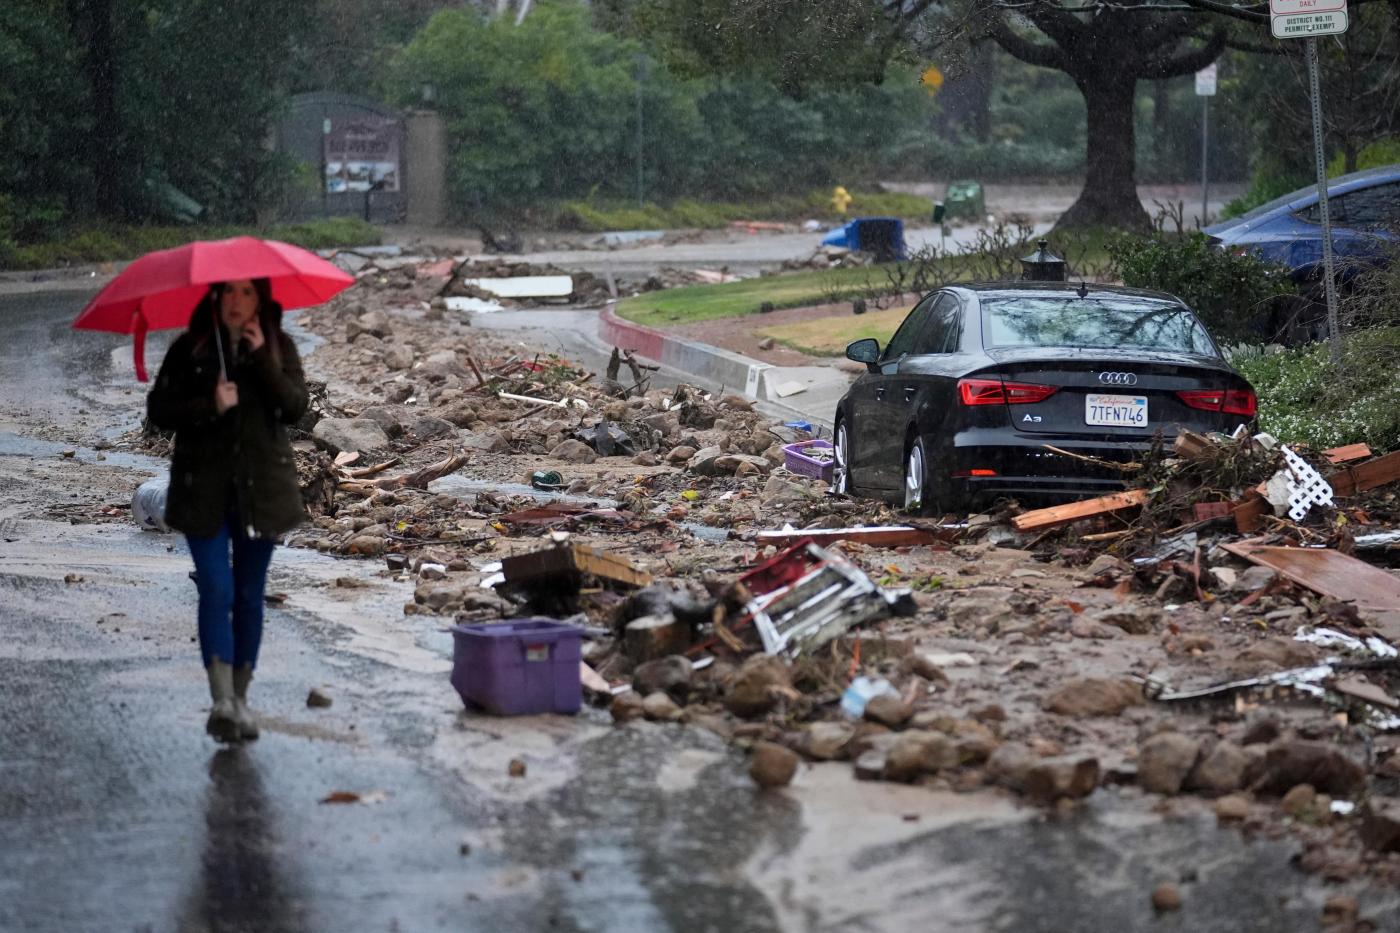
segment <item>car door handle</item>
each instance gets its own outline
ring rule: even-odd
[[[916,387],[906,387],[904,390],[904,399],[906,403],[913,401],[916,393]]]
[[[880,386],[875,388],[874,395],[875,399],[879,401],[883,399],[886,390],[886,386]]]

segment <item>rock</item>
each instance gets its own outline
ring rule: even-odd
[[[847,757],[850,745],[855,735],[855,727],[845,722],[817,722],[810,727],[806,735],[804,750],[809,757],[818,760],[837,760]]]
[[[661,461],[654,452],[648,451],[644,451],[635,456],[631,462],[635,465],[648,467],[657,466]]]
[[[371,406],[360,413],[359,417],[373,421],[379,425],[389,439],[399,437],[405,429],[397,413],[384,406]]]
[[[864,718],[876,722],[894,729],[898,728],[908,721],[913,714],[913,708],[898,697],[886,694],[882,694],[872,698],[867,702],[864,712]]]
[[[1324,903],[1322,911],[1321,921],[1324,926],[1330,926],[1346,924],[1355,924],[1359,915],[1359,903],[1356,897],[1341,894],[1328,897]],[[1360,927],[1347,927],[1359,933]]]
[[[771,469],[771,464],[761,456],[742,454],[730,454],[719,458],[714,462],[717,472],[729,474],[744,475],[767,474]],[[750,468],[744,473],[746,467]]]
[[[642,702],[642,711],[647,719],[655,721],[673,721],[679,718],[681,714],[681,709],[670,696],[663,692],[655,692],[645,697]]]
[[[392,333],[389,326],[389,319],[383,311],[368,311],[347,322],[346,327],[347,340],[353,343],[359,336],[366,333],[379,338],[387,337]]]
[[[418,567],[418,575],[421,580],[443,580],[447,578],[447,569],[445,565],[437,563],[425,562]]]
[[[886,751],[878,749],[872,749],[861,754],[856,760],[854,766],[855,777],[859,780],[879,780],[884,777],[886,765]]]
[[[1241,673],[1253,674],[1304,666],[1312,662],[1315,652],[1304,643],[1297,642],[1290,638],[1273,638],[1258,642],[1239,652],[1230,665],[1231,670]]]
[[[1156,887],[1152,893],[1151,899],[1155,912],[1162,913],[1180,910],[1182,903],[1182,898],[1178,887],[1171,883],[1162,883]]]
[[[417,369],[425,373],[438,376],[462,375],[466,372],[458,360],[455,350],[442,350],[430,354],[419,363]]]
[[[1070,628],[1070,635],[1079,638],[1108,640],[1123,636],[1123,629],[1084,617],[1076,617],[1072,622]]]
[[[773,476],[768,479],[759,495],[760,503],[767,507],[778,507],[786,505],[799,505],[807,501],[810,497],[805,486],[778,476]]]
[[[1080,799],[1091,794],[1099,783],[1100,767],[1097,757],[1071,755],[1041,760],[1032,764],[1025,774],[1024,784],[1026,793],[1036,802],[1048,804],[1063,798]]]
[[[1348,797],[1365,787],[1366,772],[1352,759],[1330,744],[1297,740],[1283,740],[1271,746],[1263,758],[1251,764],[1245,776],[1256,792],[1275,796],[1283,795],[1298,784],[1310,784],[1319,791],[1338,796]]]
[[[408,346],[401,344],[394,344],[387,349],[383,355],[384,364],[389,371],[402,371],[412,367],[415,357],[413,350]]]
[[[330,696],[318,688],[312,688],[309,692],[306,701],[307,708],[328,708],[332,706],[333,701]]]
[[[951,682],[940,666],[926,655],[915,652],[900,660],[900,670],[905,673],[911,673],[931,682],[946,686]]]
[[[510,442],[500,432],[491,431],[480,433],[470,433],[464,432],[459,435],[462,445],[476,451],[486,453],[502,453],[510,451]]]
[[[948,607],[947,619],[954,624],[961,626],[970,626],[994,632],[998,629],[1002,622],[1015,614],[1007,598],[983,593],[956,597]]]
[[[795,775],[799,761],[798,756],[787,748],[772,742],[762,741],[755,744],[750,763],[749,774],[760,787],[767,788],[781,787],[789,784]]]
[[[1288,791],[1281,800],[1281,808],[1284,813],[1297,819],[1310,817],[1314,811],[1318,796],[1314,786],[1307,784],[1299,784]]]
[[[548,453],[550,457],[572,463],[593,463],[598,459],[598,455],[593,449],[583,442],[575,439],[569,439],[561,442]]]
[[[417,389],[412,383],[404,382],[397,382],[385,388],[385,397],[388,402],[394,404],[404,403],[409,399],[415,396]]]
[[[318,445],[333,454],[348,451],[371,451],[389,446],[389,439],[384,430],[374,420],[362,418],[322,418],[312,431],[312,436]]]
[[[773,708],[783,694],[792,690],[792,681],[786,665],[781,661],[765,654],[757,654],[745,661],[742,667],[731,676],[725,691],[724,706],[734,715],[744,719],[761,716]]]
[[[1215,810],[1218,821],[1223,822],[1237,822],[1246,819],[1250,810],[1250,802],[1247,797],[1237,794],[1231,794],[1220,798],[1216,801]]]
[[[724,451],[718,446],[704,447],[694,453],[687,462],[687,469],[691,472],[701,475],[713,475],[717,472],[716,463],[720,457],[724,456]]]
[[[1015,791],[1024,791],[1026,776],[1037,760],[1028,747],[1021,743],[1011,742],[1000,746],[988,757],[985,770],[994,783]]]
[[[758,349],[764,351],[772,350],[776,344],[775,338],[767,337],[759,342]]]
[[[1277,720],[1269,717],[1255,719],[1248,723],[1245,731],[1240,740],[1240,745],[1245,746],[1270,743],[1279,737],[1281,733],[1281,728]]]
[[[407,431],[416,438],[422,440],[456,433],[456,427],[448,420],[441,418],[429,416],[424,416],[416,419],[407,426]]]
[[[1094,678],[1083,678],[1067,682],[1043,701],[1045,710],[1072,717],[1103,716],[1118,716],[1125,708],[1142,703],[1142,690],[1135,682]]]
[[[1214,579],[1218,588],[1227,591],[1233,591],[1236,587],[1239,577],[1239,573],[1235,569],[1227,567],[1213,567],[1208,571]]]
[[[349,539],[344,546],[344,552],[353,555],[376,557],[383,555],[387,547],[387,540],[379,535],[369,534],[355,536]]]
[[[1361,840],[1366,846],[1379,852],[1400,852],[1400,797],[1378,797],[1370,798],[1361,809]]]
[[[1161,622],[1161,611],[1155,608],[1129,605],[1123,605],[1102,610],[1089,616],[1090,620],[1112,626],[1134,635],[1144,635],[1153,633]]]
[[[628,623],[623,633],[623,647],[625,655],[635,663],[650,661],[684,653],[690,647],[692,639],[692,626],[687,622],[683,622],[668,613],[640,617]]]
[[[671,449],[666,456],[666,460],[671,463],[677,463],[688,462],[696,456],[697,452],[696,448],[688,446],[678,446]]]
[[[1210,796],[1218,796],[1234,792],[1242,786],[1245,772],[1251,757],[1233,742],[1221,741],[1195,765],[1184,785],[1190,789],[1200,791]]]
[[[1125,573],[1131,570],[1131,565],[1119,558],[1106,554],[1102,554],[1095,558],[1084,571],[1085,577],[1089,579],[1093,579],[1109,573]]]
[[[692,662],[685,657],[678,654],[642,663],[633,671],[633,690],[645,696],[658,692],[664,692],[676,696],[683,696],[690,686],[694,670]]]
[[[1244,593],[1249,593],[1268,585],[1276,576],[1275,572],[1269,568],[1255,565],[1248,568],[1238,574],[1235,584],[1231,588],[1231,592]]]
[[[615,722],[622,723],[644,717],[643,700],[636,692],[626,692],[615,697],[609,708],[610,714]]]
[[[986,762],[999,746],[996,739],[990,735],[976,734],[967,734],[956,739],[955,747],[960,763],[967,765],[980,765]]]
[[[1199,741],[1176,732],[1163,732],[1155,735],[1142,744],[1138,758],[1138,784],[1147,791],[1167,795],[1173,795],[1179,792],[1184,781],[1195,765],[1200,748]]]
[[[969,715],[974,720],[983,724],[992,723],[1004,723],[1007,719],[1007,714],[1004,708],[999,704],[992,703],[972,710]]]
[[[899,735],[887,753],[884,776],[889,780],[909,782],[924,774],[934,773],[941,769],[955,767],[959,764],[959,756],[951,740],[941,733],[912,730]]]
[[[522,778],[526,776],[527,770],[525,762],[520,759],[512,759],[508,765],[508,773],[511,778]]]

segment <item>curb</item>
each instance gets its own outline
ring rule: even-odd
[[[610,301],[599,315],[598,336],[610,345],[629,350],[670,367],[708,380],[725,388],[739,391],[750,400],[766,400],[763,374],[774,367],[736,353],[704,343],[682,339],[651,328],[619,318],[615,313],[616,301]]]

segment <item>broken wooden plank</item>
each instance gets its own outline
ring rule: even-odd
[[[781,547],[789,547],[803,540],[811,540],[822,547],[841,541],[851,541],[875,547],[898,547],[950,543],[957,540],[960,529],[936,529],[907,526],[879,526],[873,527],[783,530],[758,532],[755,536],[756,543],[760,545],[772,544]]]
[[[1358,443],[1321,451],[1331,464],[1340,464],[1346,462],[1366,459],[1374,455],[1371,449],[1366,443]]]
[[[1233,508],[1231,514],[1234,519],[1237,530],[1242,534],[1253,534],[1259,529],[1263,522],[1264,515],[1272,514],[1272,507],[1266,498],[1255,490],[1251,490],[1243,502]]]
[[[1232,505],[1228,502],[1218,501],[1220,502],[1198,502],[1193,504],[1193,519],[1197,522],[1203,522],[1230,515],[1232,511]]]
[[[1400,452],[1394,452],[1354,465],[1350,465],[1327,477],[1329,484],[1333,487],[1334,495],[1343,497],[1352,495],[1395,482],[1400,481]]]
[[[1214,442],[1205,436],[1183,428],[1178,434],[1174,442],[1174,453],[1183,459],[1192,460],[1200,459],[1208,450],[1217,446]]]
[[[1400,609],[1400,579],[1381,569],[1329,548],[1305,548],[1262,545],[1254,539],[1221,544],[1225,549],[1254,563],[1268,568],[1317,593],[1351,603],[1362,609],[1376,611]]]
[[[1012,518],[1012,524],[1019,531],[1030,531],[1046,529],[1073,522],[1082,519],[1110,513],[1129,508],[1143,506],[1151,499],[1147,490],[1131,490],[1082,501],[1025,512]]]
[[[551,547],[525,554],[505,558],[502,562],[502,571],[507,583],[525,583],[563,578],[575,581],[585,575],[592,576],[604,581],[635,587],[643,587],[651,584],[652,576],[625,559],[606,552],[581,545]]]

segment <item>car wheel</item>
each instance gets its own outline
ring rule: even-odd
[[[941,490],[931,475],[931,461],[926,443],[922,437],[916,437],[907,445],[904,461],[904,506],[906,510],[916,514],[929,514],[942,511]]]
[[[842,419],[837,422],[834,435],[833,456],[832,492],[845,495],[856,495],[855,487],[850,470],[851,452],[850,430],[846,421]]]

